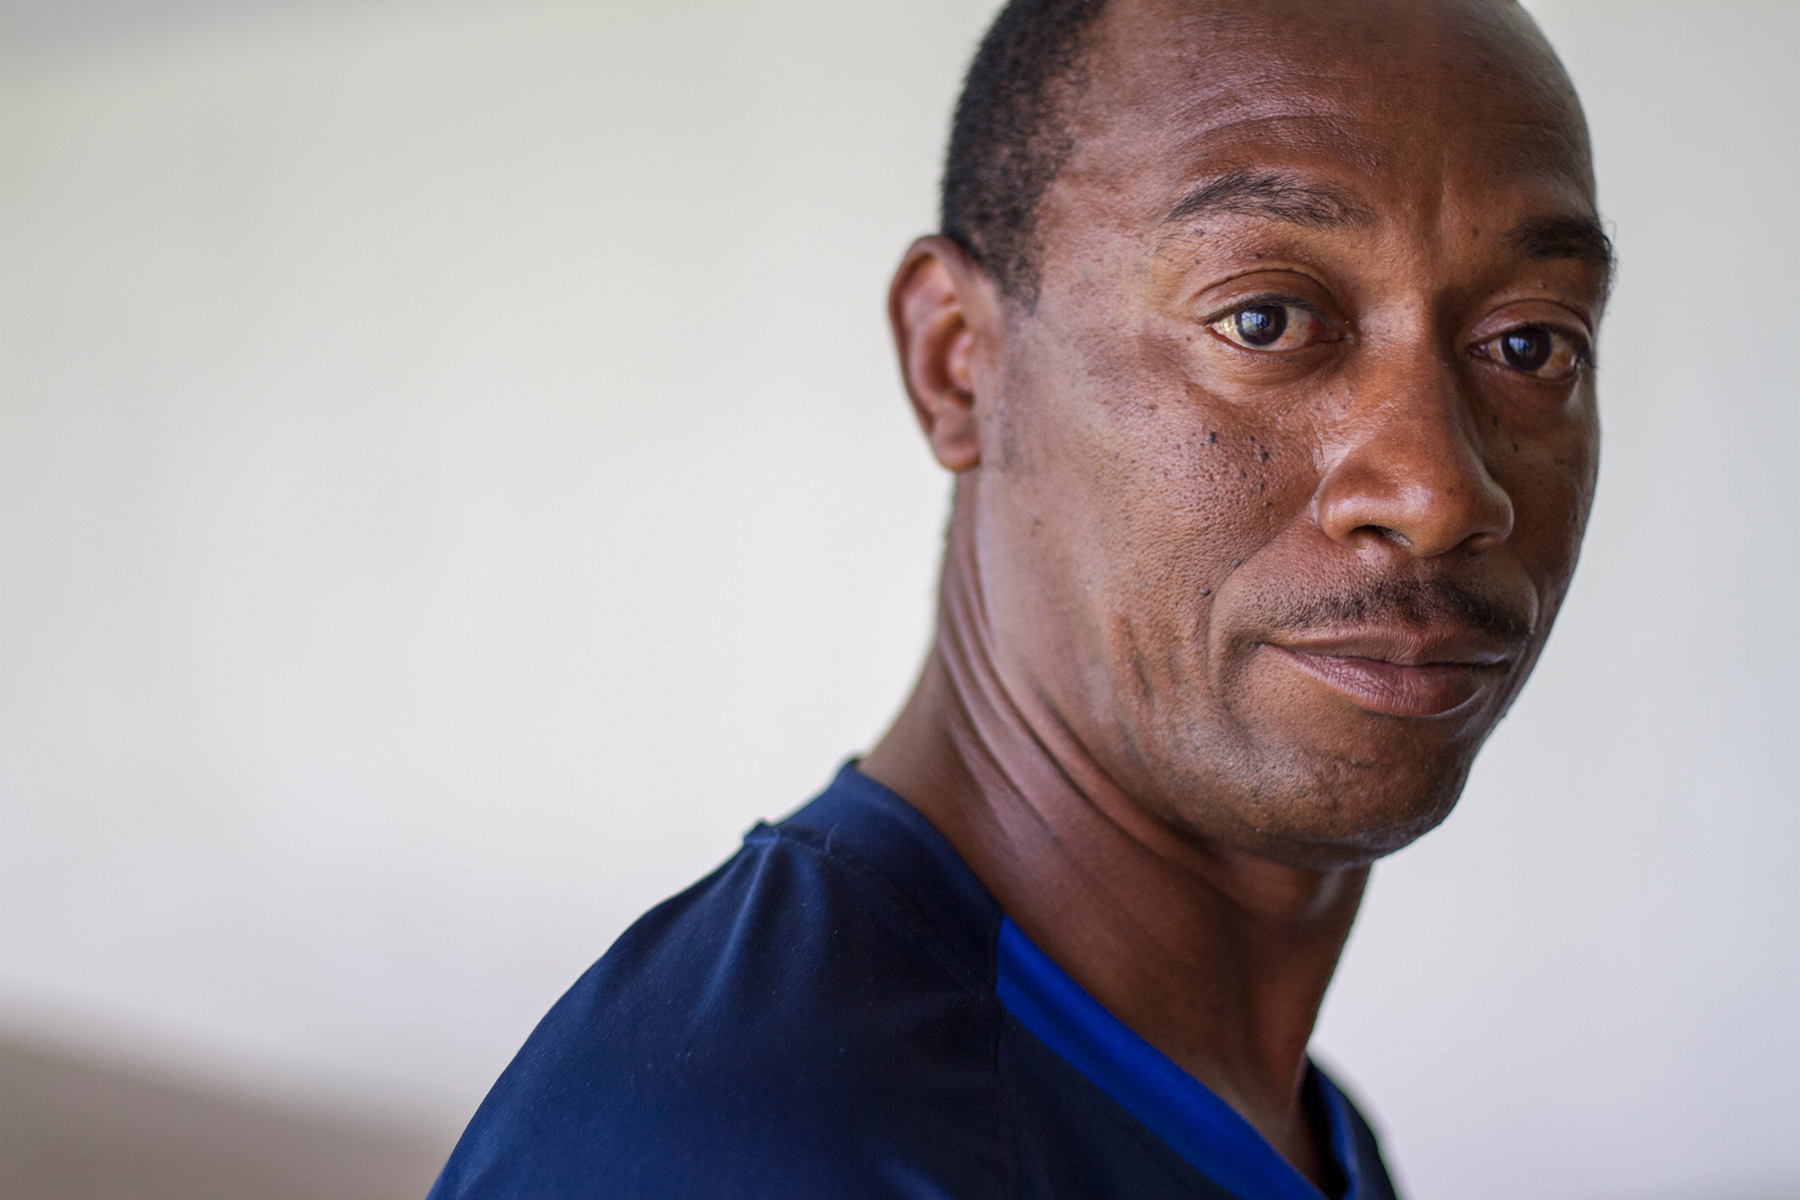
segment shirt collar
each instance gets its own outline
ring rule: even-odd
[[[1242,1116],[1177,1064],[1118,1020],[1038,948],[1009,918],[1002,918],[998,935],[996,989],[1002,1006],[1022,1025],[1166,1143],[1196,1170],[1243,1200],[1323,1200],[1322,1193],[1289,1164]],[[1339,1200],[1357,1200],[1363,1193],[1347,1100],[1316,1066],[1309,1063],[1307,1085],[1328,1120],[1331,1154],[1346,1185]]]

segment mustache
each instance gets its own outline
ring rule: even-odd
[[[1523,642],[1533,633],[1530,609],[1518,603],[1478,592],[1452,580],[1409,580],[1383,579],[1353,591],[1334,593],[1292,602],[1275,613],[1273,623],[1277,628],[1294,631],[1350,625],[1397,623],[1418,626],[1449,624],[1505,642]]]

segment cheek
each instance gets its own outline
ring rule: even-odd
[[[1274,469],[1276,452],[1263,438],[1195,404],[1185,388],[1140,383],[1132,396],[1094,404],[1082,443],[1068,447],[1072,478],[1058,482],[1082,509],[1077,524],[1086,573],[1131,602],[1123,607],[1161,613],[1173,607],[1191,616],[1227,582],[1232,572],[1267,540],[1278,523],[1277,506],[1284,492]]]
[[[992,444],[978,469],[989,533],[982,572],[1000,645],[1042,685],[1065,696],[1074,712],[1110,713],[1145,737],[1149,726],[1186,723],[1210,705],[1210,638],[1214,605],[1239,572],[1304,511],[1317,474],[1316,455],[1291,406],[1276,413],[1222,401],[1194,385],[1182,342],[1107,332],[1067,331],[1024,345],[1004,373],[1008,388],[991,412]]]
[[[1185,385],[1156,388],[1141,383],[1129,400],[1095,401],[1081,439],[1066,445],[1054,461],[1066,463],[1070,471],[1047,491],[1081,511],[1070,522],[1069,577],[1079,582],[1087,644],[1082,650],[1116,704],[1137,714],[1128,723],[1143,727],[1191,722],[1213,689],[1212,628],[1215,606],[1237,577],[1304,509],[1316,467],[1303,439],[1289,438],[1197,396]]]
[[[1199,560],[1244,560],[1273,533],[1295,493],[1305,495],[1313,457],[1289,426],[1292,412],[1274,412],[1225,401],[1195,384],[1191,351],[1182,338],[1144,334],[1129,338],[1108,332],[1066,337],[1060,352],[1060,388],[1034,399],[1031,444],[1044,462],[1062,468],[1050,485],[1080,496],[1091,541],[1102,558],[1120,561],[1117,570],[1136,571],[1141,558],[1153,572],[1159,564],[1192,569]]]
[[[1598,425],[1590,402],[1583,407],[1580,420],[1526,441],[1521,438],[1503,440],[1497,452],[1496,477],[1513,501],[1515,515],[1514,550],[1540,584],[1551,615],[1573,576],[1595,493],[1599,452]]]

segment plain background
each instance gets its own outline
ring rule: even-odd
[[[909,237],[927,229],[954,87],[992,0],[638,0],[237,4],[0,2],[0,1028],[240,1088],[454,1134],[541,1012],[636,914],[716,865],[753,821],[791,810],[890,719],[925,647],[947,486],[917,439],[891,364],[881,306],[887,277]],[[1585,559],[1546,659],[1444,828],[1380,866],[1316,1041],[1383,1126],[1391,1158],[1416,1197],[1563,1199],[1800,1195],[1800,901],[1797,392],[1800,3],[1541,0],[1533,5],[1584,94],[1623,270],[1600,350],[1606,457]]]

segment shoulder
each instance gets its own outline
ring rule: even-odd
[[[791,821],[778,828],[759,826],[720,871],[641,918],[550,1011],[485,1101],[441,1176],[434,1198],[516,1195],[690,1196],[724,1188],[733,1196],[906,1196],[981,1191],[1001,1166],[1000,1100],[994,1063],[999,1007],[981,971],[887,862],[856,852],[857,832],[826,822]]]
[[[1377,1135],[1353,1098],[1333,1079],[1315,1065],[1311,1068],[1329,1104],[1339,1115],[1333,1122],[1337,1156],[1348,1168],[1353,1180],[1353,1191],[1359,1200],[1397,1200],[1397,1190],[1385,1164]]]

